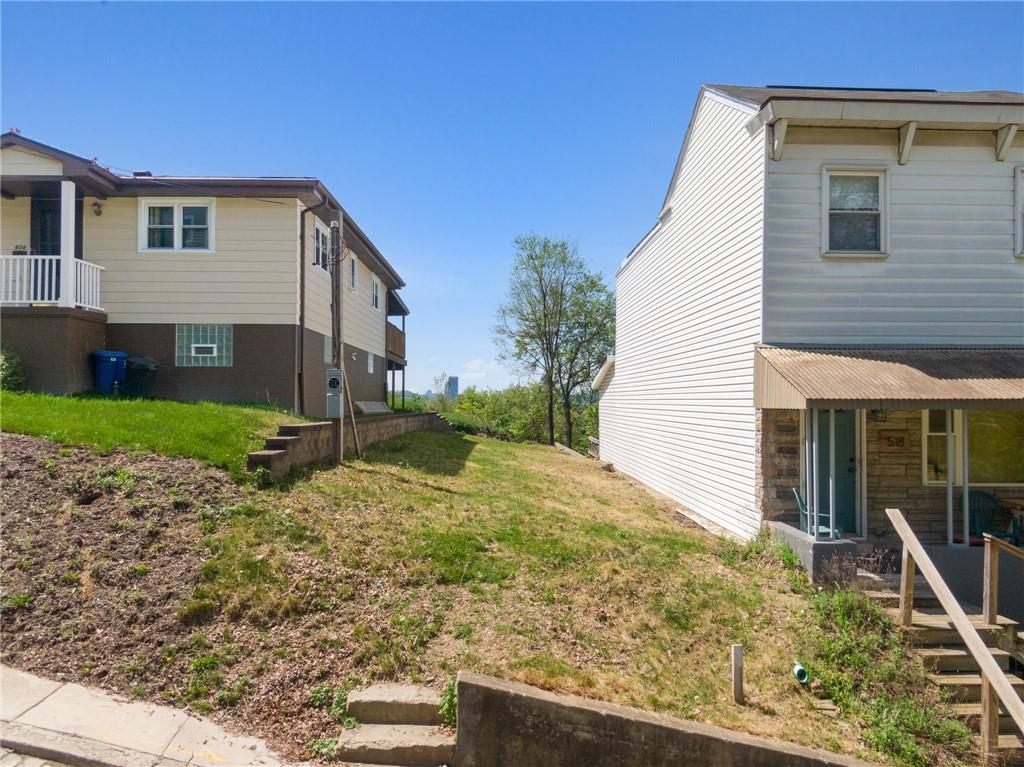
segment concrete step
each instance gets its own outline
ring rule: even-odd
[[[265,439],[265,449],[270,450],[285,450],[292,444],[299,442],[301,438],[297,436],[274,436]]]
[[[957,718],[964,722],[965,725],[976,732],[980,731],[981,711],[981,705],[979,701],[972,703],[958,703],[952,705],[953,712]],[[999,733],[1010,734],[1016,732],[1016,725],[1008,714],[1004,713],[1001,708],[999,720]]]
[[[368,724],[349,730],[345,730],[339,735],[334,754],[336,760],[379,765],[401,765],[405,767],[435,767],[450,763],[454,759],[455,740],[453,735],[439,727],[411,725]]]
[[[978,671],[978,665],[974,658],[968,650],[962,647],[927,647],[915,649],[915,654],[921,658],[926,668],[935,671]],[[1010,657],[1009,653],[998,648],[989,648],[991,654],[1001,669],[1005,670],[1009,668]]]
[[[979,702],[981,697],[981,676],[976,673],[963,672],[963,673],[933,674],[929,675],[933,682],[946,692],[951,702]],[[1024,679],[1012,674],[1007,674],[1007,678],[1019,696],[1024,700]]]
[[[376,684],[364,689],[351,692],[348,697],[347,706],[347,713],[362,723],[379,724],[439,725],[441,721],[439,713],[440,695],[432,689],[418,685],[392,684]]]

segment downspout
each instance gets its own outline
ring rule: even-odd
[[[298,360],[297,371],[298,411],[300,415],[305,415],[304,362],[305,301],[306,245],[306,214],[324,205],[325,200],[318,190],[313,189],[319,203],[303,209],[300,214],[299,229],[299,308],[296,344]]]

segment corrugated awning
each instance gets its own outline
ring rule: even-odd
[[[1024,408],[1024,348],[817,348],[757,347],[755,355],[755,406],[761,408],[802,409],[811,408],[864,409],[971,408]]]

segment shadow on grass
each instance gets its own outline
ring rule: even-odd
[[[410,467],[429,474],[452,476],[462,473],[469,456],[476,445],[460,433],[426,432],[416,432],[402,435],[380,443],[373,444],[367,448],[365,459],[368,463]]]

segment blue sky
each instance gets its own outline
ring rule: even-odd
[[[570,240],[612,282],[616,266],[655,220],[701,82],[1024,90],[1024,3],[866,4],[817,3],[567,4],[113,3],[2,3],[2,126],[120,169],[149,169],[156,173],[211,175],[315,175],[323,180],[408,282],[409,388],[425,390],[440,371],[461,375],[462,385],[501,387],[514,378],[497,360],[491,330],[505,288],[515,235],[531,231]]]

